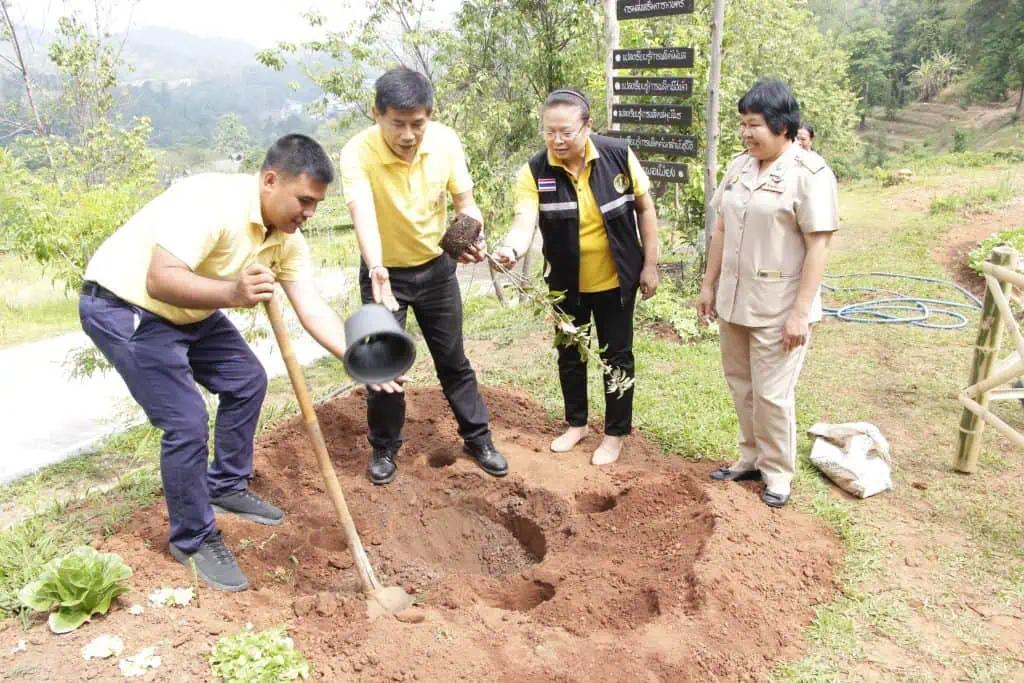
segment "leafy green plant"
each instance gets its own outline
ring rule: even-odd
[[[294,646],[292,639],[288,637],[282,625],[262,632],[255,632],[251,624],[247,624],[239,633],[221,638],[214,647],[210,658],[213,674],[226,683],[273,683],[309,678],[310,667],[304,656]]]
[[[1024,227],[1002,231],[987,238],[978,244],[978,246],[969,253],[968,262],[971,269],[982,274],[982,264],[987,261],[993,249],[998,246],[1007,245],[1024,254]]]
[[[99,553],[92,547],[83,545],[76,548],[69,553],[50,562],[43,569],[39,579],[24,586],[19,595],[20,600],[29,607],[38,611],[48,611],[56,607],[57,611],[50,614],[48,621],[50,629],[55,633],[65,633],[76,629],[95,614],[106,614],[114,598],[130,590],[130,586],[118,583],[132,576],[132,571],[117,554],[109,553]]]
[[[936,198],[930,203],[930,214],[955,213],[970,213],[990,211],[1000,208],[1012,199],[1014,190],[1007,178],[998,184],[986,187],[974,187],[963,193],[956,193]]]
[[[597,363],[605,376],[606,393],[621,396],[633,387],[635,379],[631,377],[621,368],[610,365],[599,355],[605,348],[600,348],[594,351],[592,322],[576,327],[571,317],[559,308],[558,304],[565,300],[566,295],[564,291],[549,291],[546,287],[538,285],[521,273],[506,269],[498,260],[488,255],[488,260],[495,270],[506,275],[520,296],[520,301],[528,305],[532,313],[537,317],[551,315],[555,325],[554,346],[575,346],[583,362],[587,363],[593,361]]]
[[[661,322],[670,325],[679,336],[682,342],[693,343],[716,339],[718,335],[718,325],[702,326],[698,324],[697,313],[691,302],[670,279],[666,278],[660,284],[657,296],[639,303],[637,308],[639,317],[646,320]]]

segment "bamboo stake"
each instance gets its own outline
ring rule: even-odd
[[[1019,288],[1024,289],[1024,274],[1011,269],[996,265],[992,263],[987,262],[982,264],[984,273],[995,277],[1002,282],[1008,282]]]
[[[1017,355],[1024,356],[1024,340],[1009,305],[1008,298],[1003,294],[999,279],[987,274],[985,278],[988,290],[992,292],[994,300],[999,310],[1006,328],[1012,337],[1017,350]]]
[[[972,399],[978,396],[989,392],[997,387],[1021,376],[1024,371],[1024,363],[1018,362],[1017,364],[1006,367],[997,372],[991,372],[988,378],[964,390],[963,394]]]
[[[982,420],[981,425],[985,422],[989,423],[1002,434],[1020,446],[1024,447],[1024,436],[1017,432],[1011,427],[997,416],[987,409],[971,399],[961,396],[959,401],[965,406],[965,410],[970,412],[978,418]]]
[[[953,465],[955,470],[966,473],[976,472],[985,420],[989,420],[1002,433],[1007,434],[996,422],[1001,422],[986,409],[990,398],[984,392],[977,403],[963,395],[960,400],[964,407],[959,426],[957,454]],[[1002,336],[1001,312],[996,303],[990,286],[988,287],[984,301],[969,382],[972,387],[989,378],[998,354]],[[1008,247],[996,247],[989,258],[994,266],[1006,266],[1010,269],[1016,269],[1018,254]],[[1000,287],[1004,295],[1011,290],[1010,282],[1003,282]],[[972,408],[971,403],[978,408],[977,412]],[[1013,432],[1009,427],[1002,423],[1003,427]]]

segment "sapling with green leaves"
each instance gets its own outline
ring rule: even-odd
[[[520,296],[520,301],[526,302],[535,316],[539,317],[551,314],[555,325],[554,346],[575,346],[583,362],[588,363],[592,361],[598,364],[606,378],[606,392],[621,397],[634,386],[635,380],[622,369],[608,364],[601,355],[606,348],[599,348],[594,352],[592,322],[577,327],[571,317],[557,306],[567,298],[565,291],[552,291],[535,283],[523,274],[507,268],[489,253],[485,253],[485,258],[494,269],[507,277]],[[460,213],[451,222],[443,237],[440,245],[453,259],[457,259],[470,246],[476,243],[482,231],[482,225],[475,219]]]

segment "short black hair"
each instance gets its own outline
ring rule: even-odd
[[[774,135],[785,133],[789,140],[795,140],[800,124],[800,112],[799,105],[788,86],[779,80],[764,80],[756,83],[738,102],[738,110],[740,114],[762,114],[767,124]]]
[[[553,90],[547,97],[542,107],[541,114],[553,106],[558,106],[562,105],[580,107],[582,120],[586,122],[590,120],[590,103],[582,92],[578,90],[570,88]]]
[[[375,83],[375,108],[380,114],[384,114],[388,108],[404,111],[408,111],[425,108],[429,115],[433,110],[433,89],[429,80],[422,74],[406,67],[399,67],[387,71],[379,77]]]
[[[814,128],[810,123],[802,122],[799,126],[798,130],[803,129],[807,130],[809,137],[813,140],[815,136]]]
[[[320,144],[308,136],[299,134],[289,134],[278,139],[268,150],[261,168],[261,172],[272,169],[285,177],[290,178],[305,174],[324,184],[331,184],[334,179],[334,169],[329,157]]]

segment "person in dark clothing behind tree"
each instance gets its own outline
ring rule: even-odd
[[[527,251],[538,212],[550,290],[566,292],[566,299],[557,306],[580,327],[593,319],[604,361],[634,377],[634,360],[632,349],[634,307],[638,287],[646,300],[655,294],[658,285],[657,262],[658,250],[656,209],[649,191],[649,180],[632,151],[620,140],[591,134],[590,104],[580,91],[565,89],[552,91],[542,107],[542,136],[547,146],[522,167],[515,187],[516,218],[504,245],[494,254],[505,267],[511,267]],[[560,346],[558,364],[568,430],[550,444],[553,452],[568,452],[588,434],[587,370],[577,347]],[[590,460],[595,465],[609,464],[619,458],[626,436],[631,432],[633,388],[620,395],[606,393],[605,436]]]

